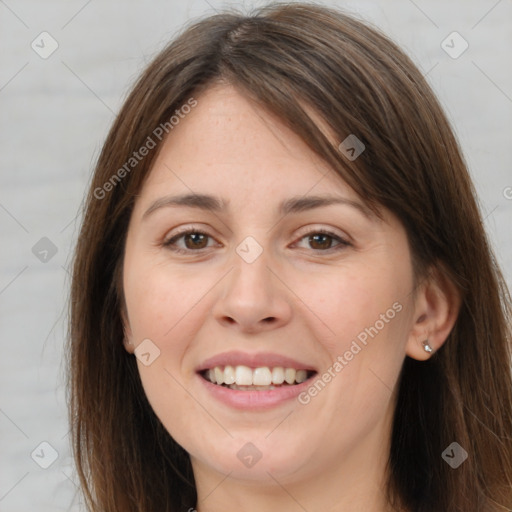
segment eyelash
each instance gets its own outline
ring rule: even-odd
[[[194,229],[188,229],[176,234],[168,240],[162,243],[162,245],[172,251],[181,254],[189,254],[194,252],[199,253],[208,248],[204,248],[195,250],[191,249],[184,249],[173,247],[171,246],[178,240],[186,235],[193,234],[205,235],[210,238],[214,238],[207,233]],[[324,250],[320,249],[311,249],[316,252],[329,253],[339,251],[346,247],[350,246],[351,244],[331,231],[323,229],[317,229],[309,232],[300,237],[299,241],[316,234],[320,234],[328,236],[339,242],[336,246]]]

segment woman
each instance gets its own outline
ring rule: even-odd
[[[311,510],[439,512],[500,511],[512,509],[512,395],[510,335],[510,297],[487,240],[464,159],[443,112],[420,72],[396,45],[373,28],[337,11],[309,4],[275,4],[261,9],[253,15],[219,14],[193,24],[157,56],[138,80],[108,135],[92,181],[74,262],[70,333],[70,410],[78,472],[91,511],[126,511]]]

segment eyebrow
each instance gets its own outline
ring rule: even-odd
[[[278,208],[278,213],[283,216],[289,214],[298,213],[335,204],[347,205],[356,209],[366,217],[371,220],[375,218],[375,214],[364,204],[339,196],[296,196],[281,202]],[[202,210],[209,210],[216,213],[221,213],[228,210],[228,202],[221,198],[205,194],[192,193],[183,195],[169,196],[165,196],[154,201],[141,217],[143,221],[154,212],[164,207],[170,207],[177,206],[194,208]]]

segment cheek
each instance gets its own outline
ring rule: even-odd
[[[349,349],[351,341],[358,338],[363,342],[370,337],[368,330],[373,334],[377,332],[384,334],[393,332],[402,323],[397,321],[400,316],[399,310],[403,309],[402,303],[407,293],[408,280],[406,276],[397,276],[390,266],[385,270],[381,267],[366,268],[361,270],[353,269],[349,272],[333,272],[322,277],[296,283],[296,289],[316,316],[321,320],[329,334],[322,341],[331,356],[336,356]]]
[[[321,343],[330,360],[319,377],[326,383],[324,388],[320,382],[316,389],[310,388],[303,402],[314,402],[315,415],[323,415],[325,410],[333,410],[333,417],[342,418],[346,417],[359,419],[371,425],[386,410],[403,362],[410,317],[408,312],[409,292],[412,281],[405,266],[398,270],[390,261],[388,265],[366,265],[349,273],[339,272],[315,281],[318,286],[311,287],[307,295],[310,307],[329,328],[330,335],[322,339]],[[342,427],[352,432],[353,426],[347,424]],[[340,418],[332,423],[339,427]],[[305,287],[300,293],[306,294]],[[353,436],[360,435],[354,430]]]
[[[155,337],[163,342],[173,330],[178,328],[183,320],[196,309],[200,309],[201,300],[209,289],[208,283],[193,274],[187,274],[174,271],[162,265],[141,265],[135,266],[125,266],[124,283],[126,300],[131,329],[137,342],[140,337]]]
[[[213,286],[193,273],[184,274],[164,265],[146,261],[142,258],[126,260],[124,276],[125,295],[132,334],[136,348],[145,340],[150,339],[158,349],[150,348],[151,356],[150,364],[144,364],[142,358],[137,360],[138,370],[145,393],[154,411],[171,434],[179,441],[186,441],[190,434],[201,438],[202,433],[189,426],[197,424],[197,418],[204,416],[204,412],[186,390],[188,376],[183,374],[182,369],[183,361],[201,325],[199,318],[207,313],[206,302],[200,299]],[[180,411],[179,415],[175,414],[176,409]]]

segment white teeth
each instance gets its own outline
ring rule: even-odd
[[[256,368],[253,372],[253,385],[260,386],[267,386],[271,385],[272,381],[272,373],[268,367],[264,367],[260,368]]]
[[[252,369],[246,366],[241,365],[236,367],[235,372],[236,383],[238,386],[243,385],[253,385],[253,374]]]
[[[233,384],[234,384],[236,380],[235,373],[235,369],[231,366],[226,366],[224,369],[224,383],[228,385]]]
[[[296,374],[296,370],[291,368],[286,368],[284,373],[285,377],[285,381],[289,384],[293,384],[295,381]]]
[[[222,384],[223,382],[224,377],[223,372],[219,367],[215,367],[214,369],[215,379],[217,384]]]
[[[273,389],[275,385],[281,385],[285,382],[290,385],[299,384],[307,380],[308,374],[308,370],[296,370],[292,368],[274,367],[275,368],[264,367],[260,367],[253,369],[245,365],[229,366],[223,367],[218,366],[207,370],[204,375],[211,382],[220,385],[225,384],[233,389],[237,389],[241,386],[245,387],[250,386],[254,389],[269,389]]]
[[[272,371],[272,382],[275,384],[281,384],[283,383],[285,379],[284,372],[284,368],[280,367],[274,367]]]

